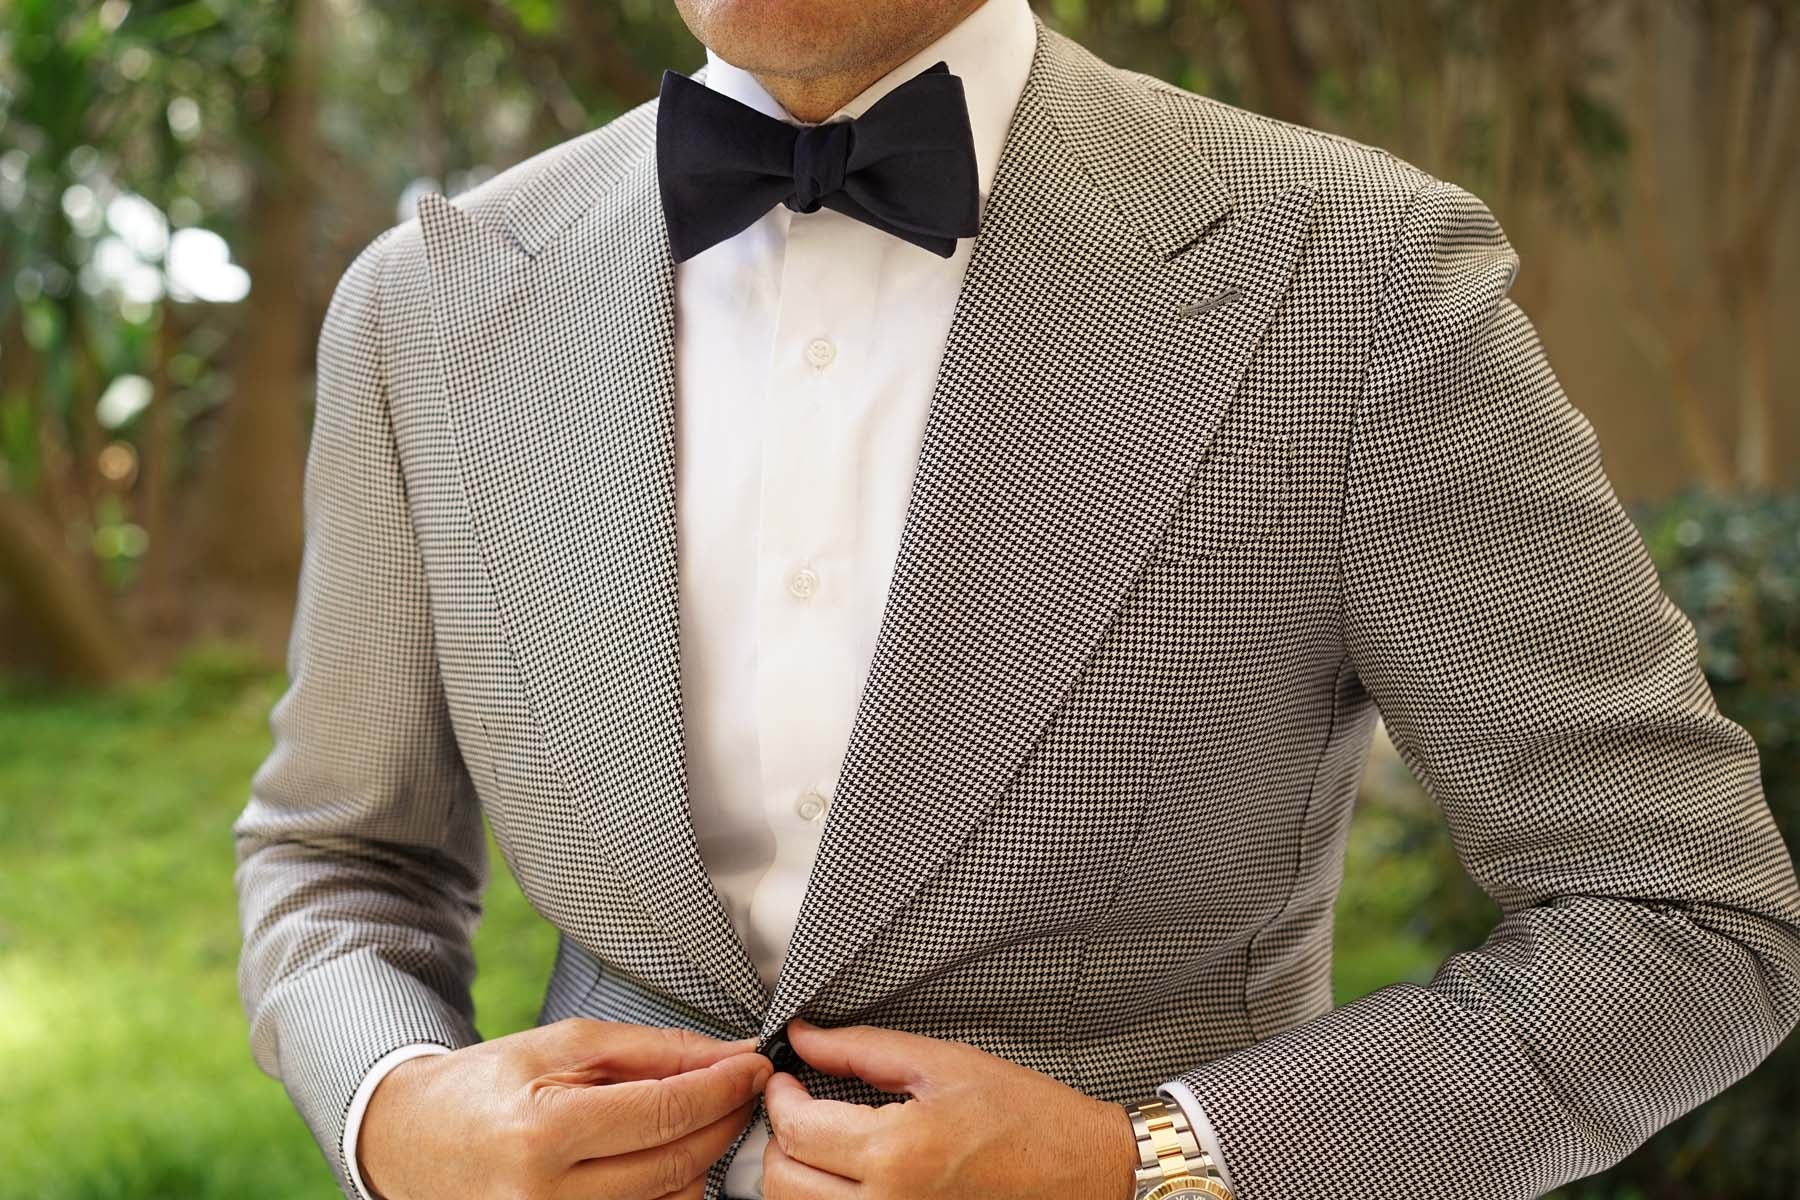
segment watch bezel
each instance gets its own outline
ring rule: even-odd
[[[1166,1179],[1139,1193],[1137,1200],[1180,1200],[1185,1197],[1208,1197],[1212,1200],[1235,1200],[1231,1191],[1215,1180],[1199,1176],[1187,1176]]]

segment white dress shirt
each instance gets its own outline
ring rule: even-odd
[[[973,239],[961,239],[948,259],[825,207],[800,215],[779,203],[749,227],[675,266],[676,473],[682,705],[692,820],[700,855],[763,980],[772,990],[795,924],[872,656],[898,548],[934,382]],[[1029,0],[986,0],[961,22],[840,107],[827,120],[854,119],[899,84],[941,60],[964,82],[983,209],[1036,45]],[[779,120],[799,124],[752,76],[708,50],[707,86]],[[765,1131],[755,1123],[729,1167],[725,1192],[736,1200],[759,1200]],[[345,1128],[345,1154],[359,1189],[354,1139],[370,1093],[387,1068],[440,1047],[406,1045],[376,1064],[353,1098]],[[1173,1080],[1162,1091],[1186,1110],[1203,1145],[1223,1164],[1215,1136],[1194,1096]]]

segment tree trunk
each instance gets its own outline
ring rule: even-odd
[[[1741,307],[1738,316],[1738,341],[1740,356],[1738,423],[1736,446],[1737,483],[1742,488],[1753,492],[1773,487],[1775,470],[1771,359],[1771,292],[1768,272],[1769,238],[1758,238],[1758,253],[1746,254],[1741,261],[1737,288]]]
[[[152,399],[139,424],[138,523],[145,529],[149,549],[130,601],[145,634],[154,640],[173,642],[184,639],[189,627],[188,606],[182,594],[175,551],[180,542],[172,520],[177,442],[174,420],[174,388],[169,365],[181,349],[183,336],[180,306],[170,302],[162,304],[151,370]]]
[[[104,686],[132,677],[138,666],[131,641],[90,574],[81,571],[76,557],[67,552],[54,524],[16,496],[0,490],[0,579],[6,580],[24,617],[24,629],[0,631],[0,637],[43,637],[43,654],[60,676]]]
[[[233,369],[233,389],[185,523],[197,531],[184,577],[203,586],[200,625],[206,632],[241,638],[277,660],[286,641],[303,541],[301,494],[305,460],[304,389],[313,342],[305,282],[311,276],[313,191],[311,166],[317,162],[316,105],[324,20],[321,0],[286,0],[290,21],[286,57],[276,68],[270,109],[263,127],[265,150],[254,188],[247,262],[253,284]]]
[[[1265,112],[1280,119],[1307,125],[1312,124],[1312,88],[1311,71],[1301,51],[1293,23],[1293,12],[1289,0],[1239,0],[1238,9],[1245,22],[1249,54],[1262,92]]]

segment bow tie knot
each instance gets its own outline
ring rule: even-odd
[[[779,203],[800,214],[829,208],[947,258],[955,252],[958,239],[976,235],[980,216],[977,165],[962,80],[941,61],[886,92],[858,117],[803,126],[780,120],[675,71],[664,71],[656,116],[657,169],[671,255],[677,263],[745,229]]]
[[[822,197],[840,190],[844,185],[854,139],[854,131],[850,121],[835,121],[800,128],[794,142],[792,174],[796,190],[783,201],[793,211],[804,213],[814,212],[820,207]]]

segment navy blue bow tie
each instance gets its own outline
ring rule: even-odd
[[[977,233],[979,206],[976,158],[961,80],[941,61],[886,93],[859,117],[803,127],[779,120],[674,71],[663,72],[657,117],[657,160],[660,189],[673,258],[679,262],[746,228],[779,202],[802,214],[826,206],[948,258],[959,239]]]

